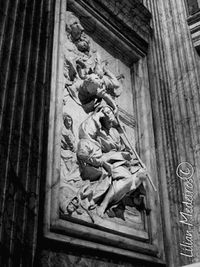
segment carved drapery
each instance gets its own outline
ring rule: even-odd
[[[123,131],[129,131],[128,136],[128,140],[134,140],[134,127],[131,125],[131,121],[133,110],[130,76],[130,71],[123,63],[107,52],[90,38],[86,34],[78,18],[71,12],[66,12],[66,35],[64,39],[64,65],[65,87],[63,99],[64,103],[63,108],[63,122],[61,143],[61,177],[60,206],[63,213],[70,216],[109,227],[109,223],[113,221],[128,227],[127,231],[131,232],[131,227],[142,230],[146,229],[144,215],[140,210],[150,212],[145,205],[145,190],[142,181],[146,180],[146,175],[137,158],[133,153],[129,144],[123,139],[122,135]],[[126,112],[129,122],[123,117]],[[122,107],[126,101],[126,110]],[[110,226],[113,230],[112,222]],[[124,130],[126,125],[128,129]],[[115,74],[110,71],[112,69]],[[138,192],[134,191],[138,188]],[[99,218],[104,217],[104,220]],[[117,113],[119,113],[119,120]]]

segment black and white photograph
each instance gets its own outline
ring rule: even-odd
[[[200,0],[0,0],[0,267],[200,267]]]

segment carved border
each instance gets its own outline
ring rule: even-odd
[[[92,248],[98,250],[110,252],[129,257],[157,263],[162,265],[164,263],[160,256],[161,252],[159,252],[158,246],[154,245],[151,240],[143,237],[143,242],[139,240],[100,229],[95,229],[88,225],[81,225],[80,223],[60,218],[59,211],[59,201],[58,201],[60,173],[60,138],[61,132],[62,96],[62,92],[64,87],[63,74],[63,62],[62,37],[65,30],[65,20],[66,0],[57,0],[55,4],[54,36],[52,66],[51,87],[49,125],[48,150],[47,177],[45,195],[44,236],[48,239],[84,247]]]

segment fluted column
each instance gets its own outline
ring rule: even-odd
[[[52,1],[44,0],[39,1],[35,0],[9,0],[0,2],[0,64],[1,68],[0,75],[0,175],[0,226],[1,257],[0,260],[0,266],[32,266],[34,258],[37,240],[40,183],[45,179],[41,166],[44,166],[46,161],[44,148],[47,141],[44,137],[48,132],[44,133],[45,125],[47,130],[49,87],[49,74],[51,50],[50,41],[52,37],[51,32],[52,23],[53,7]]]
[[[158,1],[148,1],[148,7],[152,13],[153,35],[148,58],[150,80],[151,84],[151,94],[154,122],[154,129],[156,138],[157,152],[157,160],[160,171],[160,181],[161,193],[163,196],[163,212],[165,219],[164,225],[166,229],[166,249],[170,266],[180,266],[200,259],[199,248],[199,212],[198,195],[200,191],[200,185],[198,177],[200,177],[199,158],[200,160],[199,141],[199,128],[200,124],[199,120],[200,112],[199,72],[197,55],[192,45],[191,39],[187,22],[185,3],[183,0],[165,1]],[[184,241],[187,230],[186,225],[180,223],[181,217],[180,212],[184,211],[186,205],[181,202],[185,200],[185,190],[184,183],[177,177],[176,170],[179,164],[179,163],[186,161],[193,165],[195,171],[193,176],[194,184],[194,200],[193,204],[194,208],[192,226],[193,238],[193,257],[186,257],[182,255],[183,249],[180,244]],[[168,196],[169,207],[165,202]]]

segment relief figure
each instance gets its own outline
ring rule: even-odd
[[[110,179],[109,185],[106,192],[100,202],[94,200],[97,205],[97,214],[102,217],[103,217],[106,210],[110,205],[118,203],[124,196],[137,188],[146,178],[146,172],[140,165],[137,159],[131,154],[129,149],[123,144],[119,133],[117,129],[113,127],[115,122],[115,117],[112,109],[108,106],[104,106],[100,111],[94,113],[85,121],[80,125],[79,138],[80,138],[77,149],[77,157],[80,163],[81,175],[83,180],[97,181],[106,176]]]
[[[122,89],[121,83],[115,76],[107,67],[107,63],[102,64],[100,56],[96,51],[91,50],[90,46],[90,42],[84,31],[84,30],[80,23],[79,19],[74,16],[71,12],[67,12],[68,14],[68,22],[66,25],[66,32],[68,33],[68,37],[75,46],[77,50],[74,54],[73,60],[70,61],[65,55],[64,66],[64,76],[69,78],[66,84],[66,89],[70,92],[71,96],[79,100],[83,108],[86,113],[90,113],[90,112],[95,110],[96,106],[100,103],[102,99],[109,105],[113,108],[115,113],[117,112],[117,107],[115,103],[115,98],[120,96]]]
[[[108,218],[110,213],[114,210],[118,212],[118,208],[123,206],[122,210],[127,206],[131,207],[129,213],[133,213],[134,207],[142,207],[141,202],[137,205],[133,200],[140,197],[140,189],[145,187],[147,175],[139,160],[137,155],[130,148],[121,133],[121,126],[118,119],[118,107],[115,100],[121,95],[122,91],[121,74],[118,79],[108,68],[108,64],[106,61],[102,62],[101,58],[97,51],[91,48],[91,42],[85,32],[78,18],[74,16],[72,12],[67,12],[66,34],[66,38],[64,58],[64,69],[65,85],[63,102],[66,103],[65,108],[68,112],[63,111],[63,122],[61,138],[61,157],[60,190],[59,199],[61,212],[65,215],[83,219],[88,218],[95,223],[95,217]],[[71,111],[70,108],[79,105],[79,115],[75,110]],[[74,122],[79,127],[75,127],[76,132],[75,134],[73,127]],[[122,216],[125,221],[127,217]],[[72,103],[69,107],[67,103]],[[145,195],[145,190],[143,190],[143,195]]]

